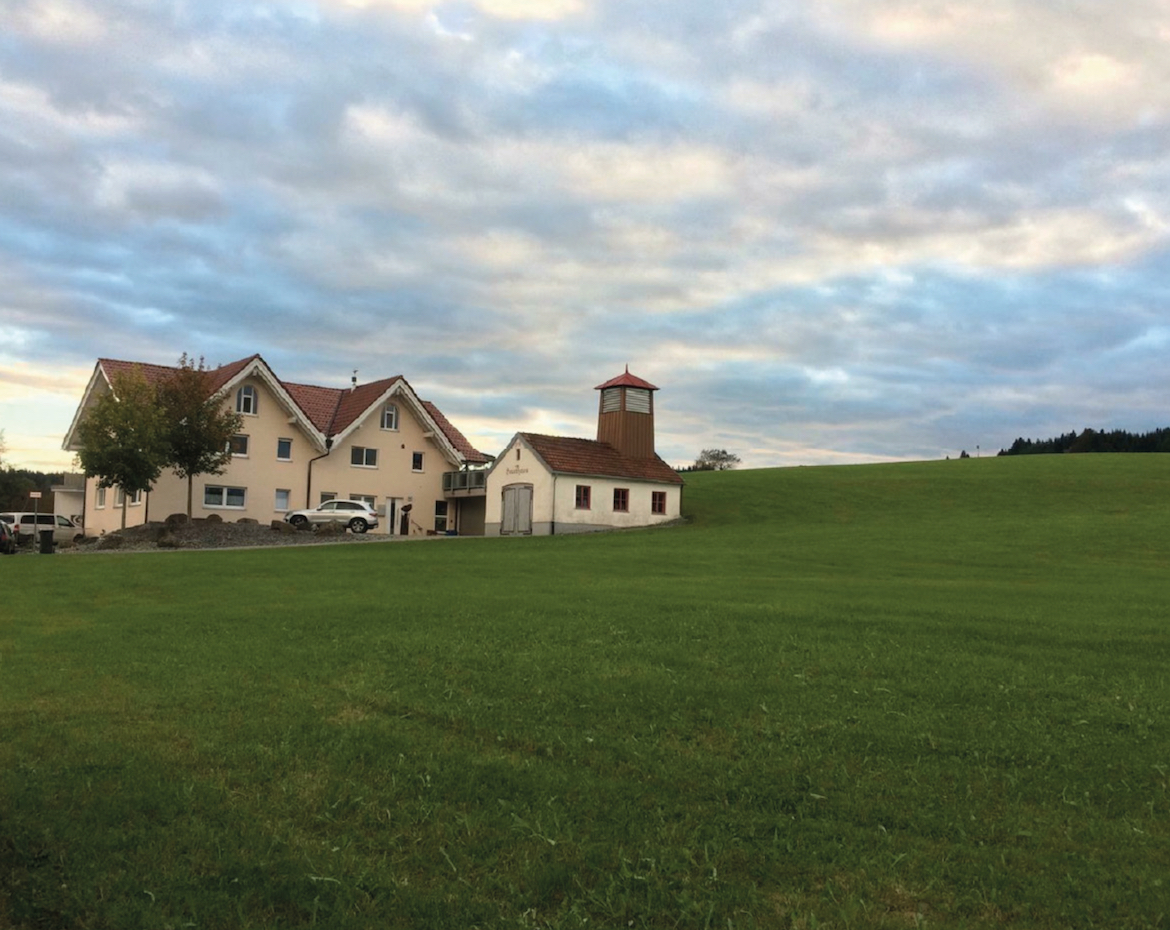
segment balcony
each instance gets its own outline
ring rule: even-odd
[[[484,496],[486,492],[486,486],[487,470],[474,470],[472,471],[453,471],[444,473],[442,479],[442,488],[445,496],[454,497],[465,497]]]

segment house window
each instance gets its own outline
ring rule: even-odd
[[[250,385],[245,385],[238,390],[236,396],[236,412],[241,414],[252,415],[256,415],[258,411],[258,401],[256,389]]]
[[[125,493],[123,489],[119,487],[115,488],[114,507],[123,507],[125,504]]]
[[[280,438],[277,443],[277,459],[280,461],[291,461],[292,439]]]
[[[412,452],[412,471],[417,472],[423,472],[424,455],[422,452]]]
[[[323,504],[329,501],[335,500],[337,496],[336,492],[320,492],[320,504]]]
[[[613,495],[613,511],[628,512],[629,508],[629,493],[628,489],[622,488],[615,488]]]
[[[243,434],[239,434],[231,437],[229,444],[230,451],[233,456],[244,457],[248,456],[249,441],[249,437]]]
[[[290,509],[290,490],[286,489],[276,489],[275,494],[275,500],[274,509],[277,511],[286,511]]]
[[[382,409],[381,420],[381,429],[386,430],[398,430],[398,408],[393,404],[388,404]]]
[[[350,493],[349,497],[351,500],[363,502],[367,504],[372,508],[376,507],[375,503],[376,499],[375,495],[357,494]]]
[[[444,500],[435,501],[435,512],[434,527],[435,531],[441,533],[447,531],[448,517],[448,502]]]
[[[666,515],[666,502],[667,496],[665,491],[654,491],[652,493],[651,508],[652,514],[661,515]]]
[[[576,509],[591,510],[591,486],[585,485],[576,485],[575,503]]]
[[[96,492],[96,496],[95,509],[104,509],[106,506],[106,493],[107,489],[103,487],[99,487]]]
[[[351,465],[361,467],[377,467],[377,449],[355,446],[351,447]]]
[[[143,492],[140,490],[136,490],[130,495],[129,504],[132,506],[141,505],[143,501]]]
[[[204,506],[210,508],[223,508],[244,509],[246,500],[246,489],[233,487],[206,485],[204,495]]]

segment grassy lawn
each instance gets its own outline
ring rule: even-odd
[[[425,927],[1170,927],[1170,458],[1083,455],[689,475],[683,528],[591,536],[230,552],[181,552],[0,559],[0,928]]]

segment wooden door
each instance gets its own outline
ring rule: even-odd
[[[509,485],[503,489],[503,510],[501,528],[501,535],[527,535],[532,533],[532,509],[533,489],[532,485]]]

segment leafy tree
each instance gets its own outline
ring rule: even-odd
[[[703,449],[692,467],[697,471],[719,471],[733,469],[740,464],[741,460],[738,456],[723,449],[712,449]]]
[[[157,393],[140,371],[114,375],[112,389],[99,397],[78,426],[78,437],[81,448],[77,456],[86,475],[99,477],[99,487],[118,487],[123,491],[122,528],[126,523],[126,499],[139,492],[149,491],[170,459],[166,414],[159,402]]]
[[[168,462],[178,475],[187,480],[187,516],[191,517],[193,510],[193,477],[204,474],[221,475],[231,459],[229,445],[231,438],[241,429],[242,417],[224,404],[221,397],[209,395],[205,363],[202,357],[196,362],[184,353],[174,374],[159,385],[159,401],[167,419],[170,452]]]

